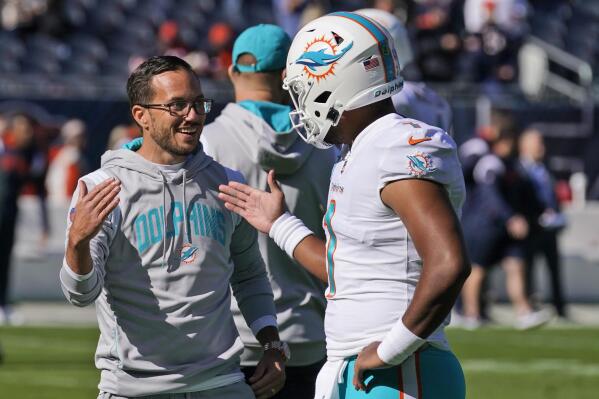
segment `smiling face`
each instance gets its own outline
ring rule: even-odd
[[[199,144],[199,138],[206,118],[206,114],[199,114],[192,106],[186,116],[173,115],[167,109],[147,108],[137,105],[133,109],[133,114],[144,131],[144,143],[138,153],[154,163],[169,164],[183,162],[187,156],[195,152]],[[150,82],[153,95],[149,103],[154,104],[167,104],[176,101],[193,101],[203,97],[199,80],[191,73],[183,69],[172,70],[153,76]]]

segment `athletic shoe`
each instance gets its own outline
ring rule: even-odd
[[[481,318],[477,317],[467,316],[462,315],[456,312],[452,313],[451,322],[450,326],[452,327],[461,328],[466,330],[473,331],[478,329],[483,326],[483,322]]]
[[[542,310],[534,311],[521,315],[517,316],[514,327],[519,330],[528,330],[540,327],[551,321],[554,315],[550,310],[544,309]]]

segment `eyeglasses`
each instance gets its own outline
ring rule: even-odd
[[[175,116],[184,117],[188,115],[192,106],[198,115],[205,115],[209,113],[212,107],[213,100],[203,98],[192,101],[179,100],[163,104],[136,104],[143,107],[168,111],[170,115]]]

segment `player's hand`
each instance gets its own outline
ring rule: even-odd
[[[271,192],[268,192],[253,188],[245,184],[233,181],[226,185],[219,185],[219,198],[225,202],[225,208],[238,214],[244,218],[253,226],[261,232],[268,234],[275,220],[284,213],[285,208],[284,195],[274,177],[274,170],[269,171],[267,180]]]
[[[97,185],[89,194],[86,185],[83,181],[80,181],[78,186],[79,192],[78,200],[76,204],[72,223],[69,232],[69,241],[76,245],[82,243],[89,242],[99,231],[105,218],[115,209],[119,201],[120,181],[114,178],[110,178]]]
[[[264,352],[263,356],[258,364],[254,373],[249,379],[252,389],[257,399],[263,399],[270,398],[282,389],[285,383],[285,362],[281,353],[277,350],[272,349]]]
[[[377,349],[381,342],[379,341],[375,341],[364,347],[360,353],[359,353],[354,366],[354,370],[353,385],[357,391],[366,390],[366,385],[364,382],[364,372],[373,369],[389,367],[389,365],[382,361],[377,354]]]

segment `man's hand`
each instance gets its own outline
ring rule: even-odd
[[[78,186],[79,192],[78,200],[76,204],[74,216],[69,233],[69,244],[74,246],[87,243],[97,234],[101,227],[104,220],[116,207],[119,201],[120,182],[114,178],[110,178],[97,185],[92,191],[88,193],[87,188],[84,182],[80,181]]]
[[[270,398],[282,389],[285,383],[285,362],[281,353],[275,349],[270,349],[265,351],[262,358],[257,366],[254,374],[250,377],[249,381],[256,397],[256,399],[263,399]]]
[[[284,213],[285,206],[284,199],[284,195],[274,177],[274,170],[269,171],[267,180],[270,189],[270,193],[249,186],[238,182],[231,182],[227,185],[219,185],[219,198],[225,202],[225,208],[238,214],[248,221],[250,224],[263,233],[268,234],[275,220]]]
[[[375,341],[364,347],[360,353],[359,353],[354,366],[354,373],[353,384],[356,390],[366,390],[366,385],[364,382],[364,372],[372,369],[389,367],[389,365],[383,362],[379,357],[377,353],[377,349],[381,342],[379,341]]]

